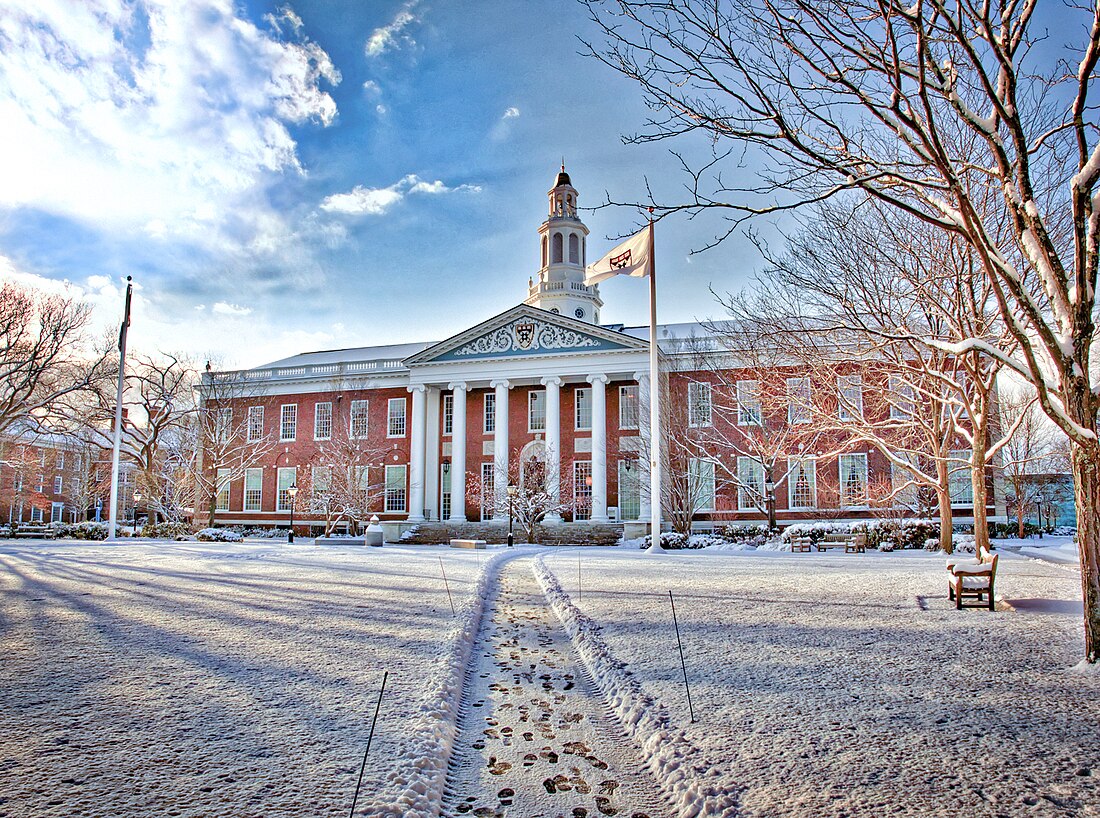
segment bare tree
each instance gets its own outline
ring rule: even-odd
[[[743,218],[797,207],[853,189],[967,242],[992,288],[1003,320],[1018,343],[1016,355],[988,349],[980,337],[944,346],[955,355],[980,348],[1032,383],[1043,411],[1070,437],[1073,452],[1085,616],[1085,660],[1100,661],[1100,396],[1092,359],[1100,230],[1095,194],[1100,176],[1100,129],[1093,99],[1100,53],[1100,4],[1068,4],[1059,11],[1061,31],[1076,31],[1072,44],[1035,46],[1039,3],[1004,0],[974,5],[938,0],[826,3],[809,0],[753,0],[728,6],[720,0],[695,0],[676,4],[588,1],[593,18],[602,28],[608,43],[592,53],[639,84],[656,116],[636,141],[656,141],[700,131],[715,141],[715,157],[692,172],[688,199],[658,206],[659,214],[715,208],[729,213],[735,222],[717,241],[731,234]],[[766,155],[761,184],[741,189],[730,186],[721,174],[730,151],[753,145]],[[991,224],[986,205],[995,196],[1007,214],[1007,242],[998,215]]]
[[[1042,476],[1044,472],[1056,471],[1057,451],[1064,438],[1041,412],[1031,391],[1018,388],[1001,394],[999,408],[1002,425],[1014,428],[1014,432],[1002,452],[1001,470],[1006,486],[1006,504],[1016,520],[1018,537],[1025,537],[1025,520],[1037,507],[1043,496]]]
[[[583,501],[578,503],[573,499],[586,493],[575,491],[573,472],[566,463],[561,463],[556,488],[548,470],[549,458],[545,448],[529,451],[525,458],[517,447],[509,453],[507,470],[495,468],[492,472],[491,485],[487,485],[480,471],[468,473],[466,485],[467,503],[478,504],[490,499],[496,512],[511,516],[513,523],[519,527],[529,543],[535,542],[537,527],[549,517],[565,514],[583,514],[590,510]],[[509,487],[514,487],[514,493],[509,493]]]
[[[17,421],[31,417],[42,419],[69,415],[73,405],[81,402],[85,392],[110,378],[112,363],[105,343],[93,344],[89,336],[90,307],[68,296],[39,294],[10,282],[4,282],[0,287],[0,433],[4,433]]]

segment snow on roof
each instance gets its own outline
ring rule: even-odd
[[[436,342],[420,342],[306,352],[273,362],[254,367],[259,370],[312,365],[320,365],[362,360],[400,360],[423,350]]]

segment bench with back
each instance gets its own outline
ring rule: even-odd
[[[949,599],[955,601],[957,610],[965,607],[994,609],[994,588],[999,555],[993,554],[983,547],[979,552],[977,558],[967,558],[953,557],[947,561],[947,569],[951,576],[949,580]],[[964,598],[976,599],[978,604],[964,604]]]

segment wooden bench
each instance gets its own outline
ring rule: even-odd
[[[811,552],[813,543],[811,538],[807,536],[803,537],[796,537],[792,539],[792,552]]]
[[[836,547],[844,547],[846,553],[866,553],[867,534],[863,533],[832,533],[825,536],[823,540],[816,543],[816,547],[819,552]]]
[[[13,531],[11,535],[14,538],[33,538],[50,539],[54,538],[54,531],[44,526],[23,526]]]
[[[976,558],[951,557],[947,562],[947,569],[951,576],[949,580],[949,599],[955,601],[957,610],[965,607],[994,609],[994,591],[996,571],[999,555],[992,554],[983,547]],[[973,598],[978,600],[978,604],[964,604],[964,598]]]
[[[473,539],[450,539],[450,548],[479,549],[486,549],[487,545],[486,541]]]

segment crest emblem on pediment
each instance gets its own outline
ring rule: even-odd
[[[530,348],[534,340],[535,332],[535,325],[533,322],[515,323],[514,328],[515,339],[517,347],[521,349],[526,350]]]

